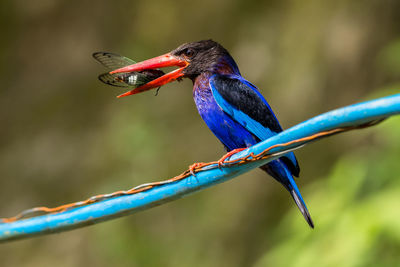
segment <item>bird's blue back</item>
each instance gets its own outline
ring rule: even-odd
[[[223,110],[216,102],[209,83],[212,75],[209,72],[200,76],[196,81],[193,92],[193,96],[200,115],[210,129],[224,145],[228,151],[238,148],[248,147],[257,143],[257,139],[247,130],[225,112]]]

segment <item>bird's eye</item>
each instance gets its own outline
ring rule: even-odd
[[[195,51],[194,49],[189,48],[185,50],[183,51],[185,52],[183,52],[186,57],[190,58],[194,56],[196,52]]]

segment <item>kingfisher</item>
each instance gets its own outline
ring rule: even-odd
[[[220,44],[212,40],[203,40],[197,42],[185,43],[170,52],[160,56],[113,70],[110,74],[141,72],[148,70],[155,70],[160,68],[174,66],[178,68],[131,90],[117,97],[122,97],[135,94],[149,90],[183,78],[189,78],[193,83],[193,98],[200,115],[209,128],[225,147],[228,152],[233,153],[244,149],[265,140],[283,130],[271,108],[256,86],[243,78],[236,63],[228,51]],[[266,172],[285,187],[291,195],[294,201],[310,227],[315,228],[308,210],[294,179],[299,176],[300,168],[294,153],[290,152],[277,159],[266,164],[260,168]]]

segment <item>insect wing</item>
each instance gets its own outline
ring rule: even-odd
[[[130,65],[135,64],[136,62],[128,58],[114,53],[104,52],[94,52],[92,56],[99,62],[104,66],[110,70],[114,70],[120,68]]]
[[[98,78],[100,81],[106,84],[117,87],[130,87],[129,85],[122,80],[117,78],[117,77],[108,73],[104,73],[100,75],[99,74]]]

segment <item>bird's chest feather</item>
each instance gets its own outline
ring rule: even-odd
[[[257,141],[254,136],[245,129],[245,128],[235,121],[220,108],[214,98],[209,83],[209,79],[210,75],[203,75],[196,80],[194,85],[193,94],[194,100],[200,115],[210,129],[222,143],[226,146],[228,150],[232,150],[236,148],[247,147],[257,143]]]

